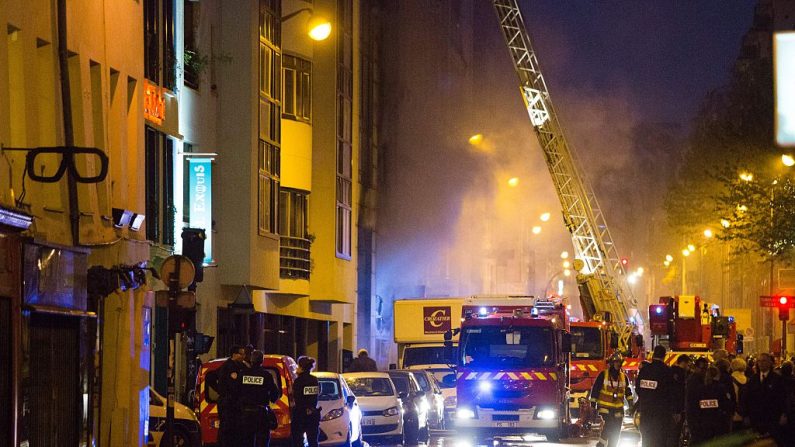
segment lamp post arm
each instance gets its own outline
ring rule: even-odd
[[[313,12],[313,8],[305,7],[286,15],[286,16],[281,17],[281,21],[282,23],[287,21],[293,18],[303,12],[309,12],[310,14]]]

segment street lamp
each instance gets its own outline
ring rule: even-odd
[[[534,226],[531,231],[532,231],[533,234],[540,234],[542,229],[540,226]]]
[[[748,172],[742,172],[739,174],[739,178],[744,181],[748,182],[752,181],[754,177],[752,173]]]
[[[785,154],[781,156],[781,160],[784,165],[788,167],[791,167],[795,165],[795,159],[792,155],[788,154]]]
[[[551,216],[549,212],[544,212],[546,213],[541,214],[540,219],[543,222],[548,222]]]
[[[285,16],[281,17],[281,22],[283,23],[297,16],[303,12],[308,12],[310,16],[307,22],[307,33],[312,40],[319,41],[327,39],[330,35],[332,28],[331,22],[327,19],[321,16],[315,15],[312,8],[302,8]]]
[[[478,133],[479,134],[472,135],[468,140],[470,145],[476,146],[480,145],[483,141],[484,137],[482,134]]]
[[[709,228],[706,228],[703,233],[705,238],[707,238],[708,239],[713,237],[714,235],[713,231]]]
[[[510,187],[514,187],[518,186],[519,182],[519,178],[517,177],[513,177],[508,180],[508,184]]]

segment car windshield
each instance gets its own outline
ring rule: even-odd
[[[601,332],[598,328],[588,327],[571,327],[571,338],[574,345],[574,358],[601,358],[603,355],[603,346]]]
[[[407,347],[404,352],[403,357],[403,368],[408,368],[415,365],[452,364],[453,360],[445,355],[446,348],[443,346],[435,346],[431,347]]]
[[[319,387],[320,391],[319,393],[318,400],[322,401],[326,401],[337,400],[341,398],[339,382],[335,379],[329,378],[319,378]]]
[[[353,393],[356,397],[371,396],[391,396],[395,395],[394,389],[390,380],[390,379],[382,377],[359,377],[355,378],[346,378],[346,382]]]
[[[397,389],[398,393],[404,393],[409,394],[409,379],[407,375],[390,375],[391,379],[394,384],[396,389]]]
[[[461,336],[460,342],[462,356],[461,360],[463,365],[476,368],[501,367],[541,367],[554,365],[552,329],[537,327],[480,327],[465,329]]]
[[[445,377],[451,374],[455,377],[455,372],[450,369],[433,369],[429,371],[434,375],[436,380],[439,387],[443,389],[454,388],[456,387],[455,380],[444,382]]]

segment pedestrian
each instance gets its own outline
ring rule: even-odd
[[[698,373],[694,380],[689,381],[687,393],[687,407],[688,425],[690,432],[690,443],[696,445],[711,439],[727,434],[729,430],[726,420],[727,416],[733,414],[734,408],[729,391],[720,379],[720,369],[714,365],[709,365],[703,375]]]
[[[265,447],[269,445],[271,427],[269,419],[270,403],[277,401],[281,394],[275,383],[271,374],[262,365],[264,355],[262,351],[253,350],[251,356],[252,366],[242,370],[239,377],[241,410],[240,445],[246,447]]]
[[[654,348],[652,356],[652,362],[641,370],[636,381],[636,388],[638,395],[638,405],[641,411],[640,424],[640,430],[644,447],[665,447],[668,442],[668,434],[671,430],[671,425],[679,422],[674,393],[675,391],[673,375],[670,369],[664,362],[666,347],[659,345]]]
[[[245,351],[241,345],[233,345],[230,350],[230,356],[219,369],[218,378],[218,385],[219,399],[218,403],[219,425],[219,444],[223,447],[239,446],[239,423],[241,414],[239,376],[245,366],[243,362]]]
[[[319,390],[319,380],[311,374],[315,361],[312,357],[302,356],[298,360],[298,376],[293,383],[294,406],[291,417],[291,435],[293,447],[304,447],[304,434],[310,447],[318,447],[318,441],[320,417],[320,410],[317,406]]]
[[[352,361],[349,372],[374,372],[378,370],[377,364],[373,359],[369,357],[369,352],[363,348],[358,351],[357,358]]]
[[[795,441],[795,376],[793,376],[793,370],[795,367],[791,361],[785,361],[780,367],[784,391],[786,397],[785,402],[787,422],[784,428],[783,438]]]
[[[746,395],[745,390],[748,380],[745,374],[747,366],[746,362],[741,357],[737,357],[731,361],[731,376],[736,398],[736,407],[732,419],[732,431],[740,431],[743,427],[743,414],[744,400]]]
[[[733,422],[734,409],[736,409],[738,400],[736,394],[732,377],[731,365],[728,359],[728,356],[723,356],[714,362],[714,366],[716,366],[720,372],[719,379],[727,393],[731,402],[732,411],[724,413],[725,418],[724,422],[726,429],[726,433],[731,432]]]
[[[249,343],[244,347],[245,353],[243,361],[243,362],[246,367],[251,367],[252,365],[252,354],[254,350],[254,346],[253,345]]]
[[[784,445],[782,437],[782,428],[787,424],[786,407],[786,398],[782,378],[772,371],[773,359],[769,353],[763,353],[758,356],[756,366],[759,371],[751,376],[746,386],[746,393],[744,413],[746,420],[755,431],[762,435],[770,435],[780,444]]]
[[[599,373],[590,392],[590,400],[604,420],[604,426],[597,446],[606,447],[614,447],[618,446],[624,414],[624,400],[631,398],[632,394],[627,377],[621,370],[623,363],[623,357],[617,352],[610,356],[608,363],[608,369]]]
[[[672,430],[668,431],[668,446],[673,447],[678,446],[683,428],[685,417],[685,396],[686,384],[692,365],[692,358],[686,354],[681,354],[676,359],[675,363],[671,368],[673,382],[672,403],[675,424]]]

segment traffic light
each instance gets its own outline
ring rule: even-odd
[[[779,296],[777,299],[777,305],[779,312],[779,320],[784,321],[789,321],[789,311],[792,304],[792,300],[787,296]]]
[[[177,305],[173,302],[170,303],[169,322],[169,330],[173,333],[180,333],[194,328],[196,311],[195,307],[193,308],[185,308]]]
[[[194,353],[197,355],[205,354],[208,353],[211,347],[214,340],[214,337],[198,332],[195,334],[194,349]]]
[[[620,262],[625,271],[628,269],[629,261],[630,260],[626,257],[622,257],[620,260]]]
[[[181,234],[182,240],[182,254],[188,258],[193,262],[195,269],[195,275],[194,284],[203,281],[203,263],[205,256],[204,246],[206,238],[206,234],[204,229],[196,228],[184,228]]]

